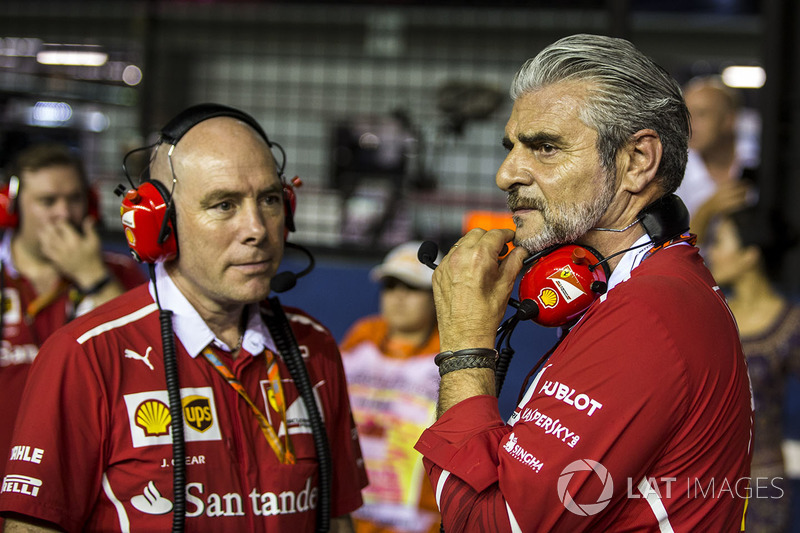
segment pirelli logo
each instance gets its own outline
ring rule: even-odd
[[[7,492],[23,494],[35,497],[38,495],[39,490],[42,485],[42,481],[36,478],[23,475],[9,474],[4,477],[0,492],[5,493]]]
[[[124,396],[129,418],[132,441],[134,447],[157,445],[171,445],[171,419],[167,391],[148,391]],[[222,440],[213,394],[211,387],[201,387],[199,388],[181,388],[181,395],[184,423],[184,437],[186,441]]]

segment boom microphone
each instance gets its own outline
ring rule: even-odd
[[[298,279],[310,273],[313,269],[315,265],[315,259],[308,249],[300,245],[289,242],[285,242],[285,246],[300,251],[308,257],[309,265],[301,271],[296,273],[289,271],[282,272],[275,275],[270,282],[270,289],[276,293],[283,293],[295,287]]]
[[[434,270],[435,270],[438,265],[434,262],[438,255],[438,245],[431,241],[424,241],[420,246],[418,250],[418,260],[423,264]]]

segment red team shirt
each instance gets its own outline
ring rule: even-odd
[[[449,533],[468,531],[658,531],[663,532],[740,531],[748,492],[752,411],[748,377],[735,322],[695,247],[679,244],[650,255],[644,262],[644,251],[629,251],[610,279],[611,290],[588,310],[555,350],[526,392],[507,425],[501,420],[494,396],[477,396],[456,404],[423,434],[415,447],[422,453]]]
[[[171,527],[173,482],[172,453],[158,308],[145,285],[62,328],[45,344],[29,376],[0,497],[0,511],[10,511],[56,523],[69,531],[168,531]],[[269,383],[263,350],[276,348],[254,304],[250,309],[249,321],[239,356],[233,361],[226,346],[219,342],[159,266],[158,283],[161,305],[176,312],[173,318],[185,426],[186,454],[186,531],[313,531],[316,518],[318,465],[306,409],[281,358],[277,358],[287,407],[285,426],[266,400]],[[301,311],[287,308],[287,314],[304,357],[325,424],[332,454],[332,517],[349,513],[361,505],[360,489],[367,483],[350,409],[339,350],[329,331]],[[280,463],[261,431],[252,411],[200,352],[210,344],[243,385],[283,441],[287,427],[297,460],[293,466]]]
[[[30,281],[15,269],[11,256],[10,244],[13,232],[9,230],[5,233],[0,249],[0,260],[3,264],[4,308],[2,312],[3,331],[0,352],[0,402],[3,407],[0,411],[0,470],[9,454],[11,435],[28,372],[43,342],[57,329],[74,317],[93,309],[92,297],[83,298],[73,289],[69,289],[56,296],[31,317],[26,310],[39,297]],[[130,257],[119,254],[106,252],[102,255],[106,266],[127,290],[145,282],[146,278],[140,268]]]

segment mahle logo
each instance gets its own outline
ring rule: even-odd
[[[589,516],[597,514],[607,507],[611,500],[613,489],[613,482],[611,477],[606,468],[601,464],[595,461],[588,459],[584,459],[575,461],[566,466],[562,471],[558,480],[557,487],[559,498],[567,510],[579,516]],[[596,502],[583,503],[579,503],[574,500],[568,489],[568,486],[574,474],[582,471],[593,471],[599,478],[603,486],[602,491]]]

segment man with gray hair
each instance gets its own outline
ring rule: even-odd
[[[442,352],[435,358],[441,375],[437,419],[415,445],[423,455],[447,533],[462,531],[731,531],[742,527],[746,498],[756,490],[749,485],[752,408],[746,368],[734,320],[695,247],[685,207],[673,193],[681,183],[687,156],[689,118],[679,85],[662,69],[625,40],[591,35],[573,35],[548,46],[519,70],[510,91],[515,103],[502,140],[509,153],[495,176],[498,186],[506,192],[517,230],[471,230],[456,243],[435,271],[433,280]],[[609,267],[602,285],[591,285],[599,295],[582,313],[563,316],[558,344],[532,366],[529,385],[507,423],[500,418],[496,397],[494,340],[516,279],[530,254],[546,255],[567,243],[577,243],[590,254],[563,264],[547,299],[538,296],[537,307],[544,309],[578,297],[585,289],[579,284],[570,285],[581,262],[591,257],[589,271]],[[498,261],[503,246],[512,239],[517,246],[505,259]]]

